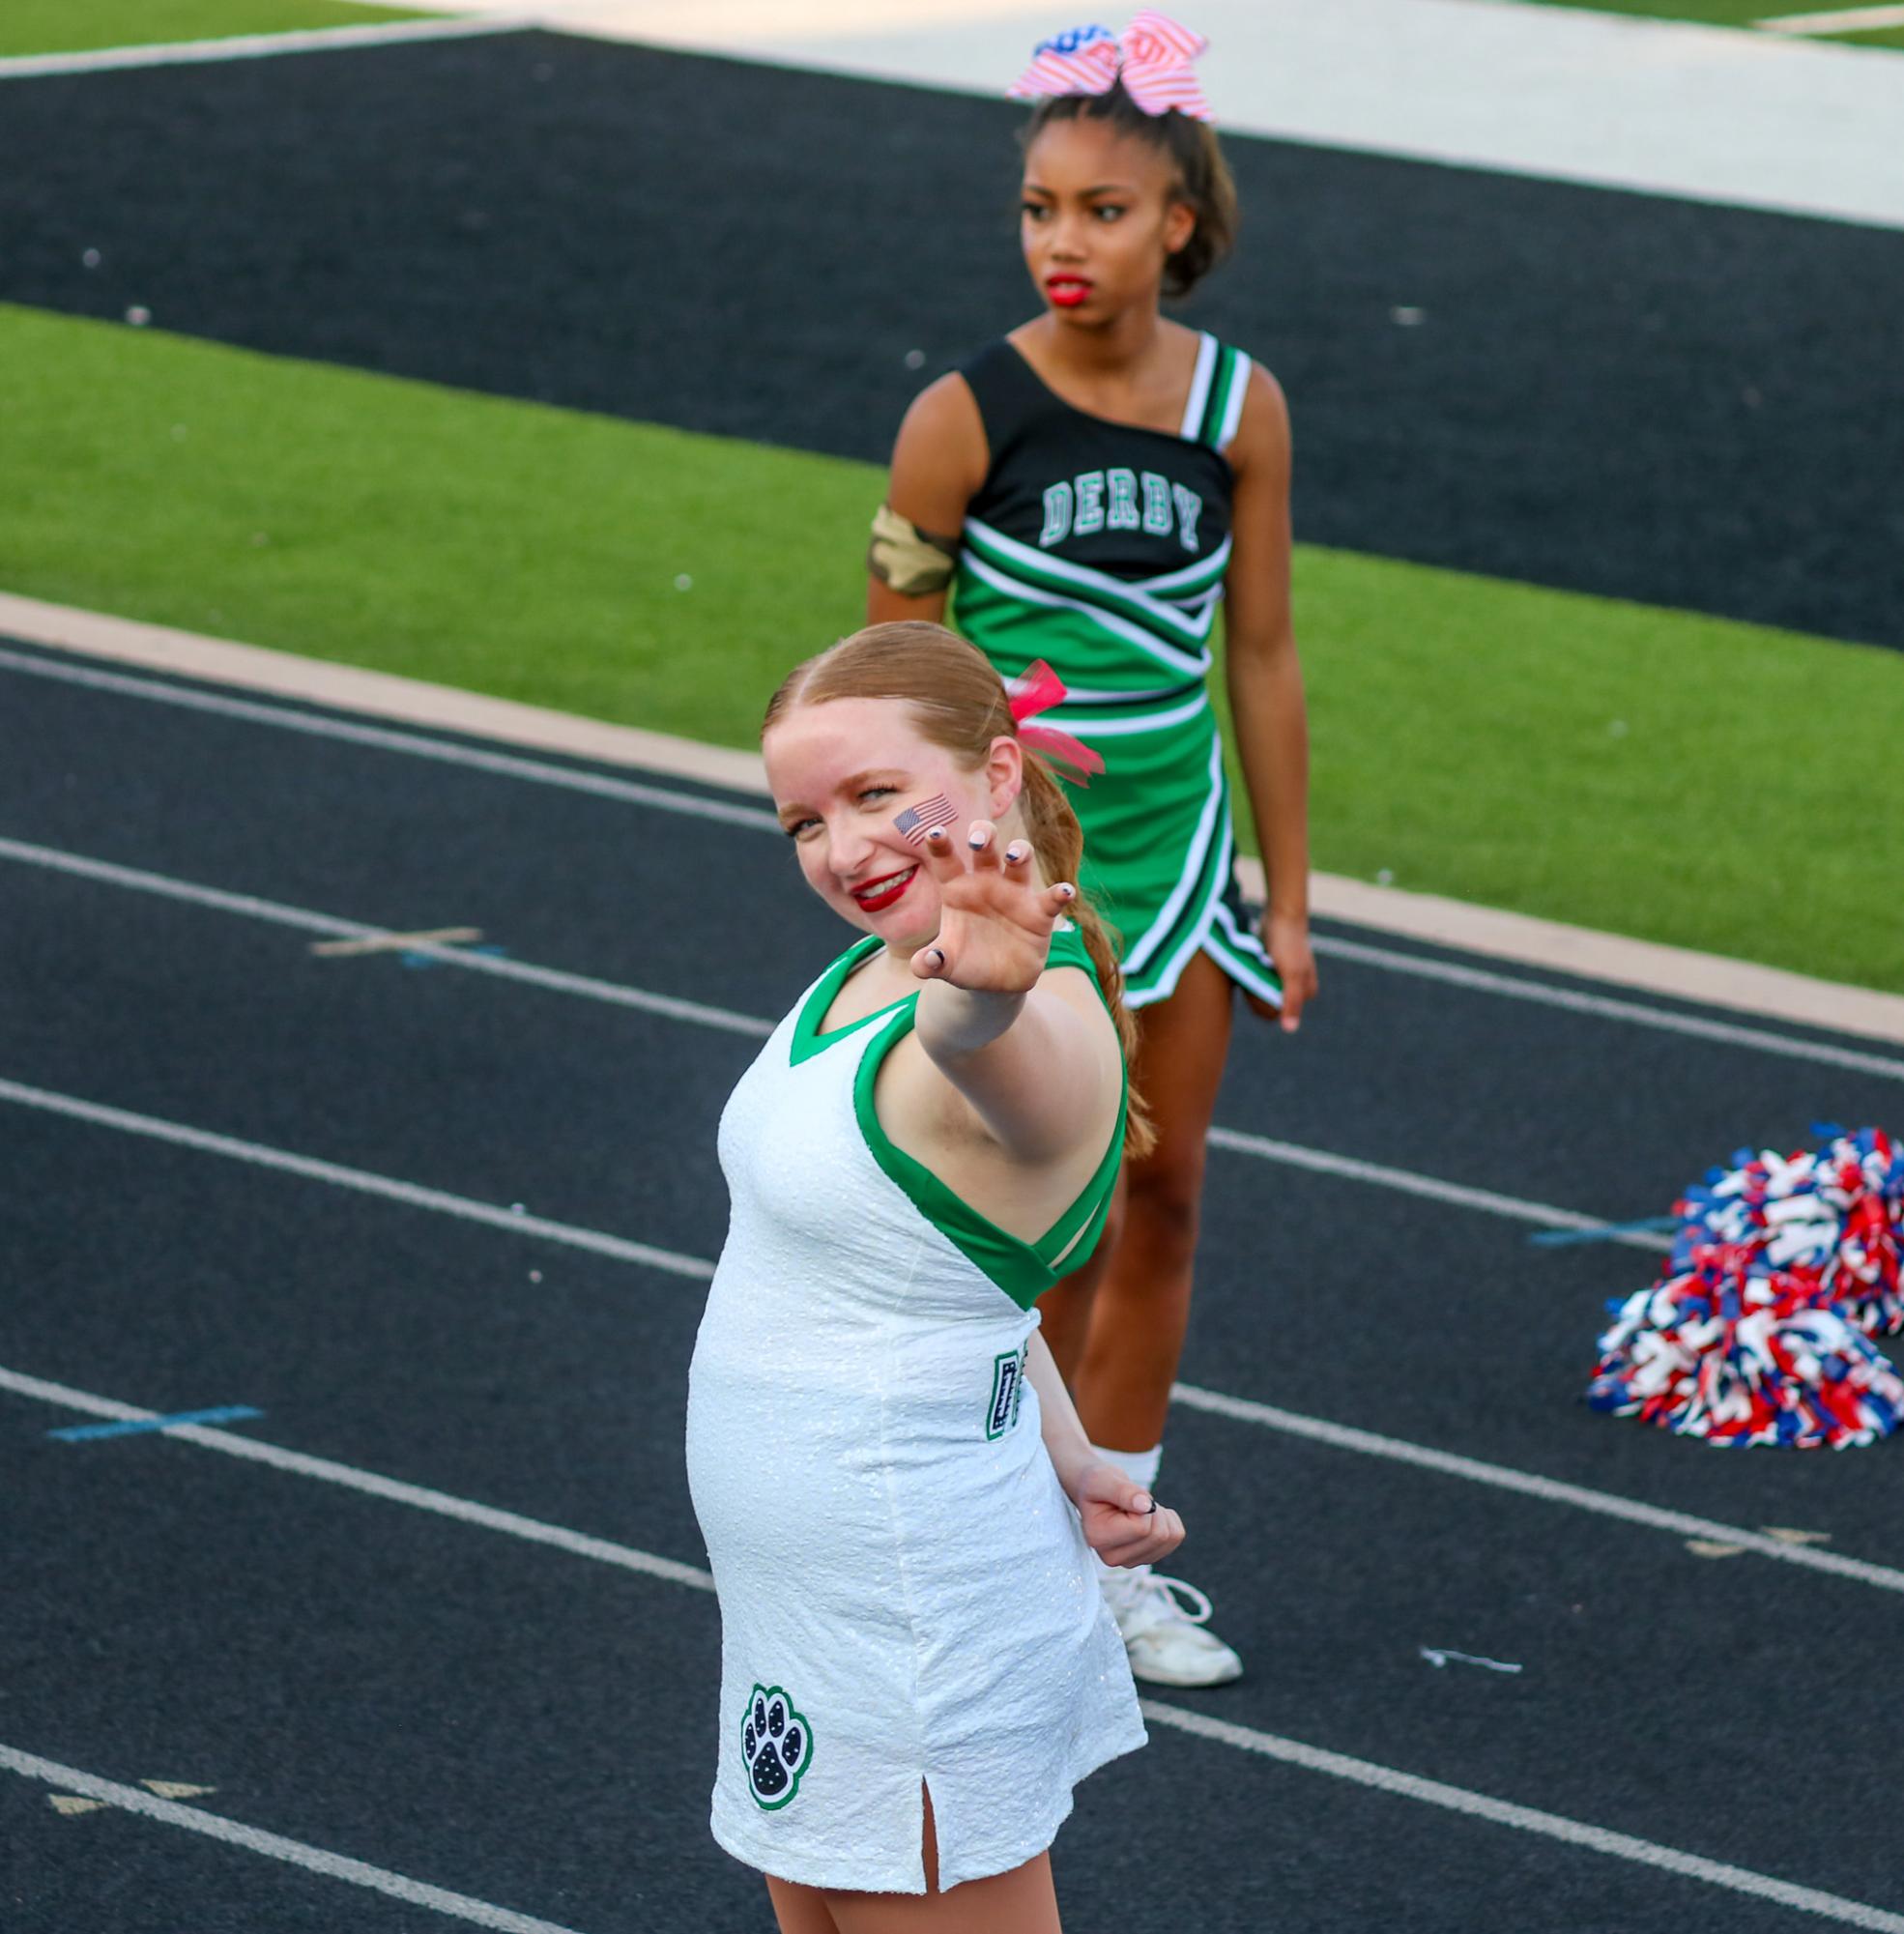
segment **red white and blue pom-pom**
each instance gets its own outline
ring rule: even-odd
[[[1600,1342],[1601,1360],[1586,1398],[1591,1405],[1715,1442],[1839,1448],[1877,1441],[1904,1424],[1904,1380],[1870,1339],[1904,1328],[1899,1251],[1904,1249],[1904,1155],[1881,1129],[1829,1131],[1820,1148],[1784,1157],[1742,1151],[1731,1169],[1714,1169],[1674,1205],[1681,1225],[1659,1283],[1628,1299]]]

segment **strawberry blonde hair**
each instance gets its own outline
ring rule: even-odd
[[[795,707],[853,697],[906,704],[920,736],[950,753],[969,771],[983,768],[995,738],[1019,736],[1000,676],[979,650],[941,625],[919,620],[871,624],[792,669],[769,701],[762,726],[763,736]],[[1079,821],[1053,773],[1041,756],[1025,746],[1021,798],[1028,838],[1046,882],[1077,881],[1084,841]],[[1116,1030],[1127,1067],[1137,1048],[1136,1026],[1122,999],[1122,979],[1106,924],[1080,885],[1066,911],[1079,929]],[[1154,1131],[1140,1094],[1130,1089],[1124,1144],[1127,1154],[1142,1155],[1154,1144]]]

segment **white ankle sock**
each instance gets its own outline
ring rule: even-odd
[[[1095,1455],[1118,1467],[1125,1475],[1147,1490],[1154,1489],[1162,1453],[1161,1443],[1151,1449],[1140,1451],[1119,1451],[1092,1445]]]

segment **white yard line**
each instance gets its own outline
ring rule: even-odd
[[[533,23],[512,10],[484,9],[478,17],[390,22],[127,46],[83,52],[0,57],[0,80],[248,60],[296,54],[485,37],[522,30]]]
[[[314,705],[644,770],[764,797],[764,774],[759,756],[414,680],[0,593],[0,632],[52,648]],[[1317,914],[1490,957],[1838,1032],[1904,1043],[1904,997],[1427,895],[1317,873],[1312,887]],[[777,833],[777,823],[767,811],[444,741],[0,649],[0,669],[411,755]],[[1501,977],[1488,991],[1691,1033],[1704,1031],[1697,1019],[1622,1004],[1595,1010],[1592,996]],[[1904,1064],[1767,1033],[1714,1037],[1896,1078]],[[1453,980],[1473,970],[1367,948],[1359,957],[1374,965]],[[1244,860],[1238,872],[1260,897],[1260,869]],[[1348,943],[1325,939],[1324,949],[1345,953]]]
[[[332,1879],[363,1888],[503,1934],[573,1934],[558,1924],[443,1889],[247,1825],[0,1744],[0,1768],[164,1825],[185,1830]]]
[[[1145,1697],[1140,1703],[1144,1718],[1152,1723],[1300,1769],[1651,1868],[1879,1934],[1904,1934],[1904,1915],[1647,1840],[1325,1749]]]
[[[0,1101],[298,1176],[523,1235],[556,1242],[667,1273],[705,1280],[712,1276],[712,1265],[706,1260],[651,1246],[322,1160],[0,1078]]]
[[[1140,1703],[1147,1720],[1257,1756],[1640,1864],[1883,1934],[1904,1934],[1904,1916],[1622,1833],[1147,1699]],[[700,1590],[712,1590],[712,1579],[704,1571],[371,1474],[202,1426],[178,1426],[164,1432],[208,1448],[323,1480]],[[289,1842],[15,1750],[0,1746],[0,1765],[70,1791],[202,1832],[392,1893],[394,1877]],[[146,1420],[160,1414],[2,1369],[0,1388],[27,1398],[121,1421]],[[398,1895],[474,1920],[470,1906],[497,1916],[507,1913],[433,1890]],[[563,1934],[520,1916],[476,1923],[534,1934]],[[1770,1554],[1791,1558],[1803,1547],[1778,1547]],[[1892,1574],[1895,1588],[1904,1588],[1904,1574]]]
[[[1895,55],[1731,29],[1493,0],[1197,0],[1193,22],[1213,43],[1197,67],[1223,129],[1365,152],[1896,228],[1904,225],[1904,66]],[[1038,42],[1067,17],[1046,0],[540,0],[538,18],[567,31],[1000,98]],[[431,0],[440,5],[516,11],[511,0]]]

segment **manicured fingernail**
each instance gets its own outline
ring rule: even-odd
[[[1138,1513],[1144,1515],[1154,1514],[1157,1508],[1155,1498],[1141,1493],[1139,1498],[1134,1501],[1133,1510]]]
[[[1076,897],[1077,890],[1075,886],[1068,883],[1061,884],[1055,889],[1062,899],[1069,901]]]
[[[927,837],[931,841],[938,841],[947,838],[946,829],[942,826],[936,826],[929,830]]]
[[[980,830],[974,829],[968,836],[969,845],[974,849],[981,849],[987,845],[989,840],[989,835]]]
[[[935,947],[928,950],[928,956],[935,966],[941,968],[944,965],[944,957],[942,951]]]

